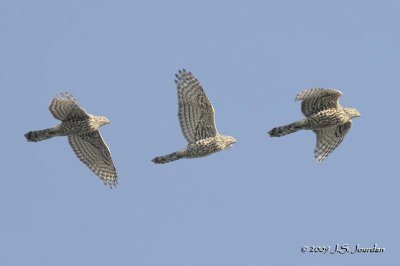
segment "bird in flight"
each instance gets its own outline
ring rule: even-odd
[[[351,108],[340,107],[339,100],[343,93],[334,89],[313,88],[300,92],[295,99],[297,101],[302,101],[301,106],[301,110],[305,117],[305,118],[288,125],[274,128],[268,132],[271,137],[280,137],[301,130],[312,130],[316,135],[317,139],[314,154],[317,161],[323,161],[327,156],[331,154],[336,147],[342,142],[345,136],[349,131],[352,125],[352,118],[361,116],[358,110]]]
[[[79,159],[85,164],[107,185],[111,187],[115,186],[118,182],[116,169],[113,163],[112,157],[108,147],[104,141],[99,131],[100,126],[111,123],[105,116],[97,116],[89,114],[82,108],[78,104],[75,98],[70,93],[63,93],[55,98],[50,102],[49,110],[55,118],[62,122],[54,127],[42,130],[35,131],[31,131],[25,134],[26,139],[30,142],[36,142],[59,136],[67,136],[70,145]]]
[[[177,72],[175,82],[177,86],[178,100],[178,116],[182,132],[188,143],[185,149],[163,156],[156,157],[152,161],[157,164],[163,164],[183,158],[189,158],[202,157],[225,149],[232,146],[237,141],[232,137],[219,134],[216,127],[214,109],[198,80],[192,73],[184,69]]]

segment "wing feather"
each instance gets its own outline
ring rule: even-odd
[[[69,135],[68,138],[70,145],[75,153],[79,159],[91,169],[96,175],[100,177],[105,184],[110,186],[114,186],[118,183],[116,169],[113,163],[111,154],[108,147],[104,141],[99,131],[94,131],[94,132],[82,135]]]
[[[296,101],[300,100],[302,101],[301,108],[303,114],[307,117],[314,114],[327,109],[338,108],[340,103],[338,101],[342,94],[340,91],[334,89],[314,88],[311,89],[305,90],[301,92],[297,95],[295,99]]]
[[[178,115],[183,135],[190,144],[204,138],[213,137],[218,133],[215,124],[215,114],[214,109],[198,80],[192,73],[182,69],[176,75],[176,80],[178,95]]]
[[[322,161],[333,152],[333,151],[343,140],[345,136],[349,131],[353,122],[351,120],[339,126],[337,126],[323,129],[319,130],[313,130],[317,137],[317,141],[314,153],[315,157],[318,161]]]
[[[64,121],[68,120],[72,118],[77,119],[81,119],[88,118],[89,116],[84,109],[80,108],[75,98],[70,94],[66,92],[67,93],[63,93],[58,96],[53,98],[49,106],[49,110],[55,118],[59,120]]]

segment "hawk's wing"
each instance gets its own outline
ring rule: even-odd
[[[198,80],[192,73],[185,70],[180,70],[176,77],[175,81],[177,85],[179,107],[178,108],[178,115],[182,131],[184,136],[189,143],[192,143],[201,139],[216,136],[217,132],[214,115],[214,110],[212,105],[208,99]]]
[[[321,161],[325,159],[329,155],[333,152],[333,151],[343,140],[345,136],[349,131],[353,122],[351,120],[341,125],[327,128],[318,130],[313,130],[317,136],[317,140],[315,149],[314,154],[317,161]]]
[[[86,134],[82,135],[69,135],[68,138],[70,144],[73,150],[79,159],[91,169],[95,174],[99,176],[106,185],[115,186],[117,183],[117,175],[115,167],[113,163],[111,154],[108,147],[102,138],[98,130],[91,133]]]
[[[70,120],[68,119],[74,118],[78,120],[85,119],[83,118],[88,118],[89,116],[84,109],[80,108],[75,98],[71,94],[67,93],[63,93],[56,97],[51,101],[49,108],[49,110],[56,119],[63,121]]]
[[[338,100],[342,94],[340,91],[333,89],[313,88],[311,89],[305,90],[301,92],[296,96],[295,101],[302,100],[301,109],[304,115],[307,117],[313,114],[315,114],[323,110],[334,108],[338,108],[339,104]]]

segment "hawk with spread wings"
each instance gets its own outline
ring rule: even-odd
[[[327,156],[331,154],[336,147],[342,142],[345,136],[350,130],[352,123],[351,119],[355,117],[360,117],[359,111],[353,108],[347,108],[340,106],[339,99],[342,95],[342,92],[334,89],[313,88],[300,92],[296,97],[295,101],[302,101],[301,106],[301,110],[306,118],[284,126],[274,128],[268,132],[271,137],[280,137],[303,129],[307,130],[311,130],[316,134],[317,138],[314,154],[317,161],[323,161]]]
[[[111,154],[107,145],[104,141],[99,131],[99,127],[109,123],[108,118],[101,116],[96,116],[89,114],[82,108],[78,104],[75,98],[70,93],[63,93],[59,96],[52,99],[49,110],[55,118],[62,122],[55,127],[36,131],[31,131],[25,134],[26,139],[31,142],[35,142],[45,140],[57,136],[68,136],[69,143],[78,158],[92,170],[96,175],[100,177],[103,182],[111,187],[117,185],[117,173],[112,160]]]
[[[232,146],[236,141],[233,137],[220,135],[217,130],[215,122],[215,118],[214,109],[198,80],[192,73],[184,69],[177,72],[175,82],[177,86],[178,98],[178,116],[182,132],[188,144],[186,149],[163,156],[156,157],[152,161],[158,164],[166,163],[183,158],[189,158],[202,157],[225,149]]]

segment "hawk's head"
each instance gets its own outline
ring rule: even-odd
[[[223,140],[226,147],[227,148],[232,147],[234,143],[235,144],[237,142],[235,138],[230,136],[224,136]]]
[[[96,121],[99,125],[100,126],[107,124],[111,123],[110,122],[108,118],[103,116],[96,116]]]
[[[352,118],[356,117],[360,117],[361,116],[360,112],[356,109],[352,108],[345,108],[346,112],[351,120]]]

